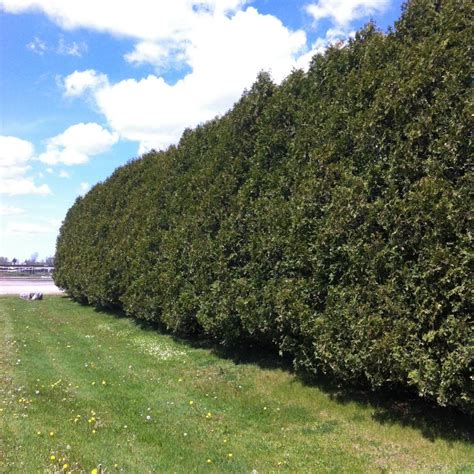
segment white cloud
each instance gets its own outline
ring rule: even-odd
[[[274,16],[261,14],[251,6],[252,0],[161,0],[157,3],[146,0],[116,0],[111,14],[109,3],[89,0],[78,2],[65,2],[61,0],[0,0],[0,6],[10,12],[40,11],[65,30],[83,28],[132,39],[136,44],[124,57],[125,61],[135,65],[152,64],[156,69],[156,74],[141,78],[109,83],[107,76],[92,69],[77,71],[66,77],[63,84],[65,96],[76,97],[88,93],[106,118],[110,127],[125,139],[140,142],[140,152],[152,147],[162,148],[177,141],[184,128],[190,127],[225,112],[253,82],[260,70],[270,70],[277,83],[296,67],[305,69],[314,55],[323,52],[329,45],[346,41],[353,27],[352,22],[383,11],[389,6],[389,0],[307,0],[305,10],[317,22],[323,19],[329,20],[331,27],[308,48],[303,30],[291,31]],[[164,69],[191,71],[174,84],[169,84],[159,75]],[[71,156],[68,161],[79,161],[80,156]]]
[[[52,220],[45,222],[40,223],[28,222],[11,222],[7,224],[6,228],[5,233],[10,235],[41,234],[46,234],[57,233],[59,229],[60,225],[60,221],[56,220]]]
[[[352,30],[353,22],[362,18],[368,18],[376,13],[385,11],[389,5],[389,0],[317,0],[317,3],[312,3],[306,6],[306,11],[313,17],[316,22],[322,19],[329,19],[333,27],[327,29],[325,35],[316,39],[312,46],[310,51],[298,59],[298,66],[306,70],[314,54],[323,54],[328,47],[334,45],[339,45],[342,47],[347,44],[348,38],[353,38],[356,32]]]
[[[119,133],[122,138],[140,142],[140,152],[153,148],[163,148],[177,141],[185,128],[194,126],[225,112],[253,82],[260,70],[269,70],[276,81],[281,81],[297,64],[296,59],[306,48],[306,36],[304,32],[288,30],[275,16],[259,14],[253,7],[231,15],[202,14],[180,44],[181,54],[191,71],[175,84],[169,85],[162,77],[151,75],[140,80],[128,79],[111,85],[104,75],[92,70],[73,73],[64,80],[66,95],[78,95],[89,88],[94,88],[94,98],[99,109],[105,116],[111,128]],[[146,61],[159,65],[167,60],[168,46],[151,42],[142,42],[127,56],[127,60],[138,63]],[[234,7],[240,2],[227,2]]]
[[[43,55],[47,48],[45,42],[39,38],[38,37],[34,37],[34,39],[26,45],[26,48],[30,51],[40,55]]]
[[[134,48],[124,56],[125,60],[136,65],[150,63],[159,71],[170,67],[192,71],[175,84],[171,85],[155,74],[139,80],[131,79],[109,84],[106,76],[93,70],[76,71],[64,79],[64,96],[75,97],[90,92],[112,129],[118,132],[122,138],[141,142],[140,151],[152,147],[163,148],[177,140],[184,129],[198,124],[226,111],[252,83],[260,70],[270,70],[277,83],[296,66],[298,57],[306,52],[306,35],[302,30],[293,31],[285,27],[279,19],[273,16],[260,14],[255,8],[247,6],[251,0],[161,0],[157,3],[146,0],[119,0],[114,3],[112,13],[108,3],[89,0],[78,2],[66,2],[59,0],[0,0],[0,5],[9,12],[41,11],[66,30],[83,28],[131,38],[136,41]],[[69,156],[67,161],[80,162],[81,156]],[[48,160],[57,161],[57,154]]]
[[[306,7],[307,11],[317,21],[328,17],[335,24],[340,26],[347,27],[352,21],[373,15],[378,12],[384,11],[389,6],[389,0],[318,0],[318,2],[310,4]]]
[[[110,148],[117,140],[116,134],[110,132],[95,123],[80,123],[72,126],[67,129],[61,134],[54,137],[49,140],[49,144],[55,147],[69,148],[88,155],[95,155],[104,152]]]
[[[135,45],[135,47],[133,51],[124,55],[124,59],[128,62],[137,65],[149,63],[157,67],[157,69],[166,69],[172,66],[178,66],[185,62],[186,57],[183,47],[179,42],[171,41],[164,42],[142,41]]]
[[[73,41],[69,43],[65,40],[63,36],[60,36],[56,50],[57,54],[72,56],[81,57],[83,53],[87,51],[87,44],[84,42],[76,43],[78,42]]]
[[[33,179],[28,177],[18,177],[13,179],[0,179],[0,193],[9,195],[13,196],[17,195],[34,194],[41,194],[45,195],[52,194],[51,190],[48,185],[45,184],[38,186],[35,184]]]
[[[108,84],[107,76],[90,69],[80,72],[76,71],[66,77],[64,81],[64,95],[72,97],[80,96],[87,91],[93,91]]]
[[[112,133],[95,123],[79,123],[68,128],[63,133],[49,139],[47,143],[47,147],[45,152],[39,155],[39,160],[46,164],[53,165],[61,163],[68,165],[75,165],[88,162],[90,156],[99,154],[106,151],[117,142],[118,138],[117,133]]]
[[[70,173],[66,172],[68,171],[62,170],[61,170],[58,175],[61,178],[68,178],[70,177]]]
[[[79,193],[82,195],[86,194],[89,190],[91,187],[89,183],[85,182],[81,182],[79,188]]]
[[[15,178],[23,175],[32,167],[28,166],[0,166],[0,179],[4,179]]]
[[[87,51],[88,48],[86,43],[82,41],[78,43],[77,41],[67,42],[64,38],[64,36],[60,35],[56,47],[49,45],[43,40],[38,37],[34,37],[33,40],[26,44],[26,48],[30,51],[34,53],[38,54],[42,56],[46,51],[52,51],[58,54],[63,55],[81,57],[83,53]],[[2,5],[1,0],[0,1],[0,8]]]
[[[61,163],[69,166],[81,164],[88,162],[89,158],[86,154],[78,152],[77,150],[67,148],[63,149],[54,147],[48,147],[46,152],[42,153],[39,157],[39,160],[50,165],[55,165]]]
[[[34,152],[34,147],[30,142],[11,136],[0,136],[0,167],[17,166],[24,165],[27,161],[31,159]]]
[[[150,41],[144,41],[138,43],[135,47],[134,51],[130,53],[127,53],[124,57],[128,62],[141,64],[146,62],[153,63],[154,61],[158,61],[164,56],[166,56],[166,50],[158,44]]]
[[[0,205],[0,216],[7,216],[18,215],[24,213],[24,209],[22,209],[17,207],[1,204]]]
[[[39,11],[45,14],[58,25],[67,30],[82,28],[143,40],[154,40],[185,36],[187,31],[193,27],[194,23],[204,16],[220,16],[231,13],[241,8],[248,1],[244,0],[162,0],[154,2],[147,0],[118,0],[114,2],[112,8],[109,2],[90,0],[67,2],[63,0],[0,0],[0,6],[9,13],[20,13],[28,11]]]
[[[34,147],[30,142],[11,136],[0,136],[0,194],[16,195],[33,194],[51,194],[50,188],[45,184],[38,186],[35,183],[33,178],[25,176],[30,167],[27,163],[33,159]]]

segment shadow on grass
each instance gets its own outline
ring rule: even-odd
[[[450,442],[461,441],[474,443],[474,417],[461,413],[455,409],[441,407],[420,398],[407,390],[399,389],[371,391],[357,386],[344,384],[324,375],[318,375],[294,370],[291,358],[279,356],[276,349],[269,345],[264,347],[249,343],[242,344],[237,347],[226,348],[214,341],[197,337],[181,338],[171,334],[162,325],[147,321],[131,318],[119,309],[96,308],[95,311],[117,318],[124,318],[132,320],[136,326],[145,331],[153,331],[171,336],[177,343],[193,348],[209,350],[220,358],[231,360],[236,364],[251,364],[266,369],[274,370],[278,369],[293,373],[297,380],[301,381],[304,385],[314,387],[326,393],[331,399],[340,404],[355,403],[366,408],[372,408],[372,419],[383,425],[396,425],[412,428],[419,431],[427,439],[431,441],[442,439]]]
[[[412,392],[403,388],[382,389],[373,391],[365,388],[339,383],[328,377],[316,377],[312,374],[300,373],[299,377],[305,385],[317,387],[329,395],[331,399],[341,404],[355,403],[372,409],[371,419],[383,425],[397,425],[418,430],[427,439],[434,442],[437,438],[452,442],[459,441],[474,443],[474,418],[455,409],[437,405],[432,402],[422,399]]]

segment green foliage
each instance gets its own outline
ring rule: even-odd
[[[206,335],[228,346],[250,340],[290,354],[298,367],[373,387],[407,385],[424,397],[471,412],[473,408],[472,242],[471,232],[472,144],[470,137],[470,48],[472,8],[467,1],[411,1],[393,31],[384,36],[370,23],[345,46],[335,46],[314,57],[308,72],[296,71],[277,87],[264,72],[227,115],[184,133],[178,146],[151,153],[117,170],[105,183],[96,186],[70,209],[58,238],[55,281],[74,298],[100,306],[118,306],[135,317],[156,322],[177,334]]]

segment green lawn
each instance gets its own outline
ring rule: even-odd
[[[344,392],[325,383],[306,384],[297,376],[278,364],[278,358],[245,353],[247,360],[237,363],[235,358],[220,356],[210,349],[197,347],[138,325],[132,320],[82,306],[60,296],[46,296],[44,301],[30,302],[11,297],[0,297],[0,411],[0,472],[105,472],[251,472],[255,469],[258,473],[279,472],[474,472],[474,448],[469,420],[446,411],[433,409],[421,404],[369,397],[359,392]]]

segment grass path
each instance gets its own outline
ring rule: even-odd
[[[153,331],[141,328],[132,321],[76,304],[63,297],[55,296],[39,302],[28,302],[11,297],[0,297],[0,472],[107,472],[270,472],[474,472],[474,449],[468,421],[440,413],[446,420],[432,419],[424,413],[400,416],[369,401],[346,400],[342,403],[321,387],[304,385],[296,376],[280,368],[266,368],[250,363],[240,364],[218,356],[208,349],[196,348]]]

